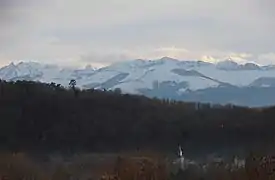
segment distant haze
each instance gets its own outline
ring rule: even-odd
[[[147,59],[155,59],[165,56],[181,59],[198,59],[213,62],[230,57],[235,60],[241,62],[251,61],[260,64],[275,64],[275,25],[274,21],[275,11],[275,0],[142,0],[0,0],[0,66],[13,61],[22,60],[26,61],[33,60],[46,63],[64,64],[74,66],[82,66],[88,64],[96,66],[102,66],[117,62],[140,58]]]

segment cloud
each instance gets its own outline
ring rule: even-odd
[[[252,54],[257,62],[274,62],[274,60],[265,60],[262,55],[274,52],[275,27],[274,18],[274,1],[270,0],[207,0],[203,1],[195,0],[95,0],[46,0],[27,0],[23,1],[17,0],[0,0],[0,21],[1,25],[0,34],[0,54],[10,61],[17,59],[36,59],[40,61],[81,64],[87,61],[95,63],[101,62],[102,64],[138,58],[152,58],[162,56],[170,56],[182,59],[187,58],[204,58],[212,61],[234,53],[241,59],[249,59],[253,57],[243,57],[241,53]]]
[[[261,63],[266,65],[270,64],[274,64],[275,60],[275,52],[273,53],[262,54],[258,55],[257,61]]]
[[[162,47],[154,49],[149,47],[148,46],[146,50],[146,48],[124,49],[118,49],[120,48],[114,49],[104,49],[104,51],[103,51],[99,49],[93,51],[88,54],[84,55],[81,56],[81,60],[82,62],[91,63],[95,63],[103,65],[125,61],[129,60],[138,59],[157,59],[161,58],[165,56],[168,56],[172,58],[183,59],[191,58],[192,54],[192,53],[187,50],[183,48],[169,47]]]

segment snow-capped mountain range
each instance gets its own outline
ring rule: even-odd
[[[258,106],[275,104],[275,98],[265,96],[270,95],[267,93],[275,88],[275,65],[261,66],[251,63],[239,64],[229,59],[216,63],[211,63],[200,61],[181,61],[167,57],[156,60],[136,60],[118,63],[102,68],[98,69],[88,66],[82,69],[76,69],[64,68],[53,65],[47,65],[34,62],[21,62],[17,64],[12,63],[0,69],[0,78],[9,81],[24,80],[28,80],[44,82],[54,82],[68,87],[69,80],[76,79],[78,87],[85,88],[92,88],[112,90],[120,87],[123,93],[141,94],[151,97],[168,98],[189,101],[199,101],[217,103],[232,103],[240,105]]]

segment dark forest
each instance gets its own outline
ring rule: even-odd
[[[149,148],[161,150],[174,150],[180,143],[185,149],[197,147],[211,147],[215,148],[229,146],[242,146],[246,148],[252,148],[254,142],[268,143],[272,142],[275,134],[274,127],[275,108],[271,107],[259,109],[254,109],[230,105],[224,106],[205,104],[179,102],[170,100],[150,99],[142,96],[122,94],[119,89],[114,91],[86,90],[76,89],[74,83],[70,89],[54,83],[47,84],[43,83],[24,81],[10,82],[0,81],[0,142],[1,148],[16,151],[24,150],[28,151],[37,150],[73,152],[78,151],[96,151],[105,152]]]

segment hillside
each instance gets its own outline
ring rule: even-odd
[[[222,106],[206,104],[188,103],[164,100],[150,99],[142,96],[124,95],[118,91],[80,90],[74,91],[55,84],[47,84],[24,81],[10,82],[1,81],[0,96],[0,129],[0,144],[2,148],[37,150],[66,150],[76,151],[80,150],[105,151],[115,151],[123,149],[154,148],[166,150],[174,149],[181,143],[185,148],[190,150],[196,146],[204,146],[204,149],[228,146],[248,146],[250,142],[255,143],[259,142],[263,143],[273,141],[275,124],[274,119],[275,112],[274,108],[258,109],[252,109],[233,106]]]

